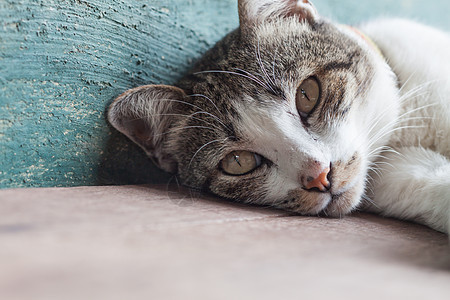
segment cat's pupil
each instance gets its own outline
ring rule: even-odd
[[[319,100],[320,96],[320,86],[318,80],[314,77],[310,77],[303,81],[297,90],[296,101],[297,108],[299,113],[302,117],[307,117],[312,111],[317,104]]]
[[[241,163],[239,161],[239,155],[235,154],[234,157],[235,160],[237,164],[241,167],[242,167]]]
[[[308,101],[312,101],[311,100],[308,96],[305,90],[301,89],[301,93],[302,93],[304,97],[306,97]]]

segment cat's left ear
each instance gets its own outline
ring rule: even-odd
[[[241,28],[245,28],[252,25],[260,23],[266,20],[289,17],[295,16],[300,21],[305,21],[313,25],[318,20],[319,16],[316,9],[311,1],[305,0],[239,0],[238,4],[240,23]]]
[[[177,87],[164,85],[145,85],[127,91],[118,97],[110,106],[108,112],[108,120],[115,128],[141,147],[146,153],[160,168],[170,173],[175,173],[177,169],[177,163],[172,153],[172,150],[168,142],[168,134],[173,124],[176,123],[177,117],[183,109],[182,105],[186,96],[185,92]]]

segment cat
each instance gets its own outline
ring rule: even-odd
[[[357,209],[421,223],[447,234],[450,228],[450,138],[450,38],[443,32],[408,20],[394,19],[373,21],[356,28],[333,23],[320,15],[309,0],[239,0],[239,27],[223,38],[196,63],[191,72],[174,85],[145,85],[126,91],[111,104],[107,118],[114,127],[140,146],[163,170],[176,174],[183,185],[236,201],[279,208],[301,214],[340,217]]]

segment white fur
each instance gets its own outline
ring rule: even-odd
[[[380,176],[373,184],[375,206],[374,210],[380,212],[385,215],[390,216],[417,221],[425,224],[437,230],[444,232],[448,232],[449,221],[450,185],[450,163],[447,158],[433,151],[425,149],[421,147],[407,147],[399,149],[401,154],[391,153],[386,154],[384,161],[388,164],[383,169]]]
[[[444,32],[409,21],[401,20],[387,20],[370,23],[362,27],[363,31],[371,37],[383,52],[389,64],[397,75],[401,85],[401,116],[398,126],[407,128],[393,132],[389,145],[398,153],[385,153],[382,162],[384,166],[380,168],[372,187],[374,204],[370,209],[391,216],[404,218],[420,222],[440,231],[449,233],[450,205],[450,140],[448,136],[450,129],[450,38]]]

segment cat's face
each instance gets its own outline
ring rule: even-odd
[[[109,112],[110,122],[142,147],[165,170],[177,173],[183,184],[210,191],[220,196],[244,202],[269,205],[305,214],[323,213],[334,216],[345,214],[357,206],[364,192],[367,174],[373,160],[386,140],[385,134],[392,128],[397,110],[397,94],[393,77],[382,59],[355,35],[320,19],[308,1],[256,1],[239,1],[241,27],[223,39],[199,61],[192,73],[179,82],[178,88],[167,86],[146,86],[127,91],[114,102]]]

